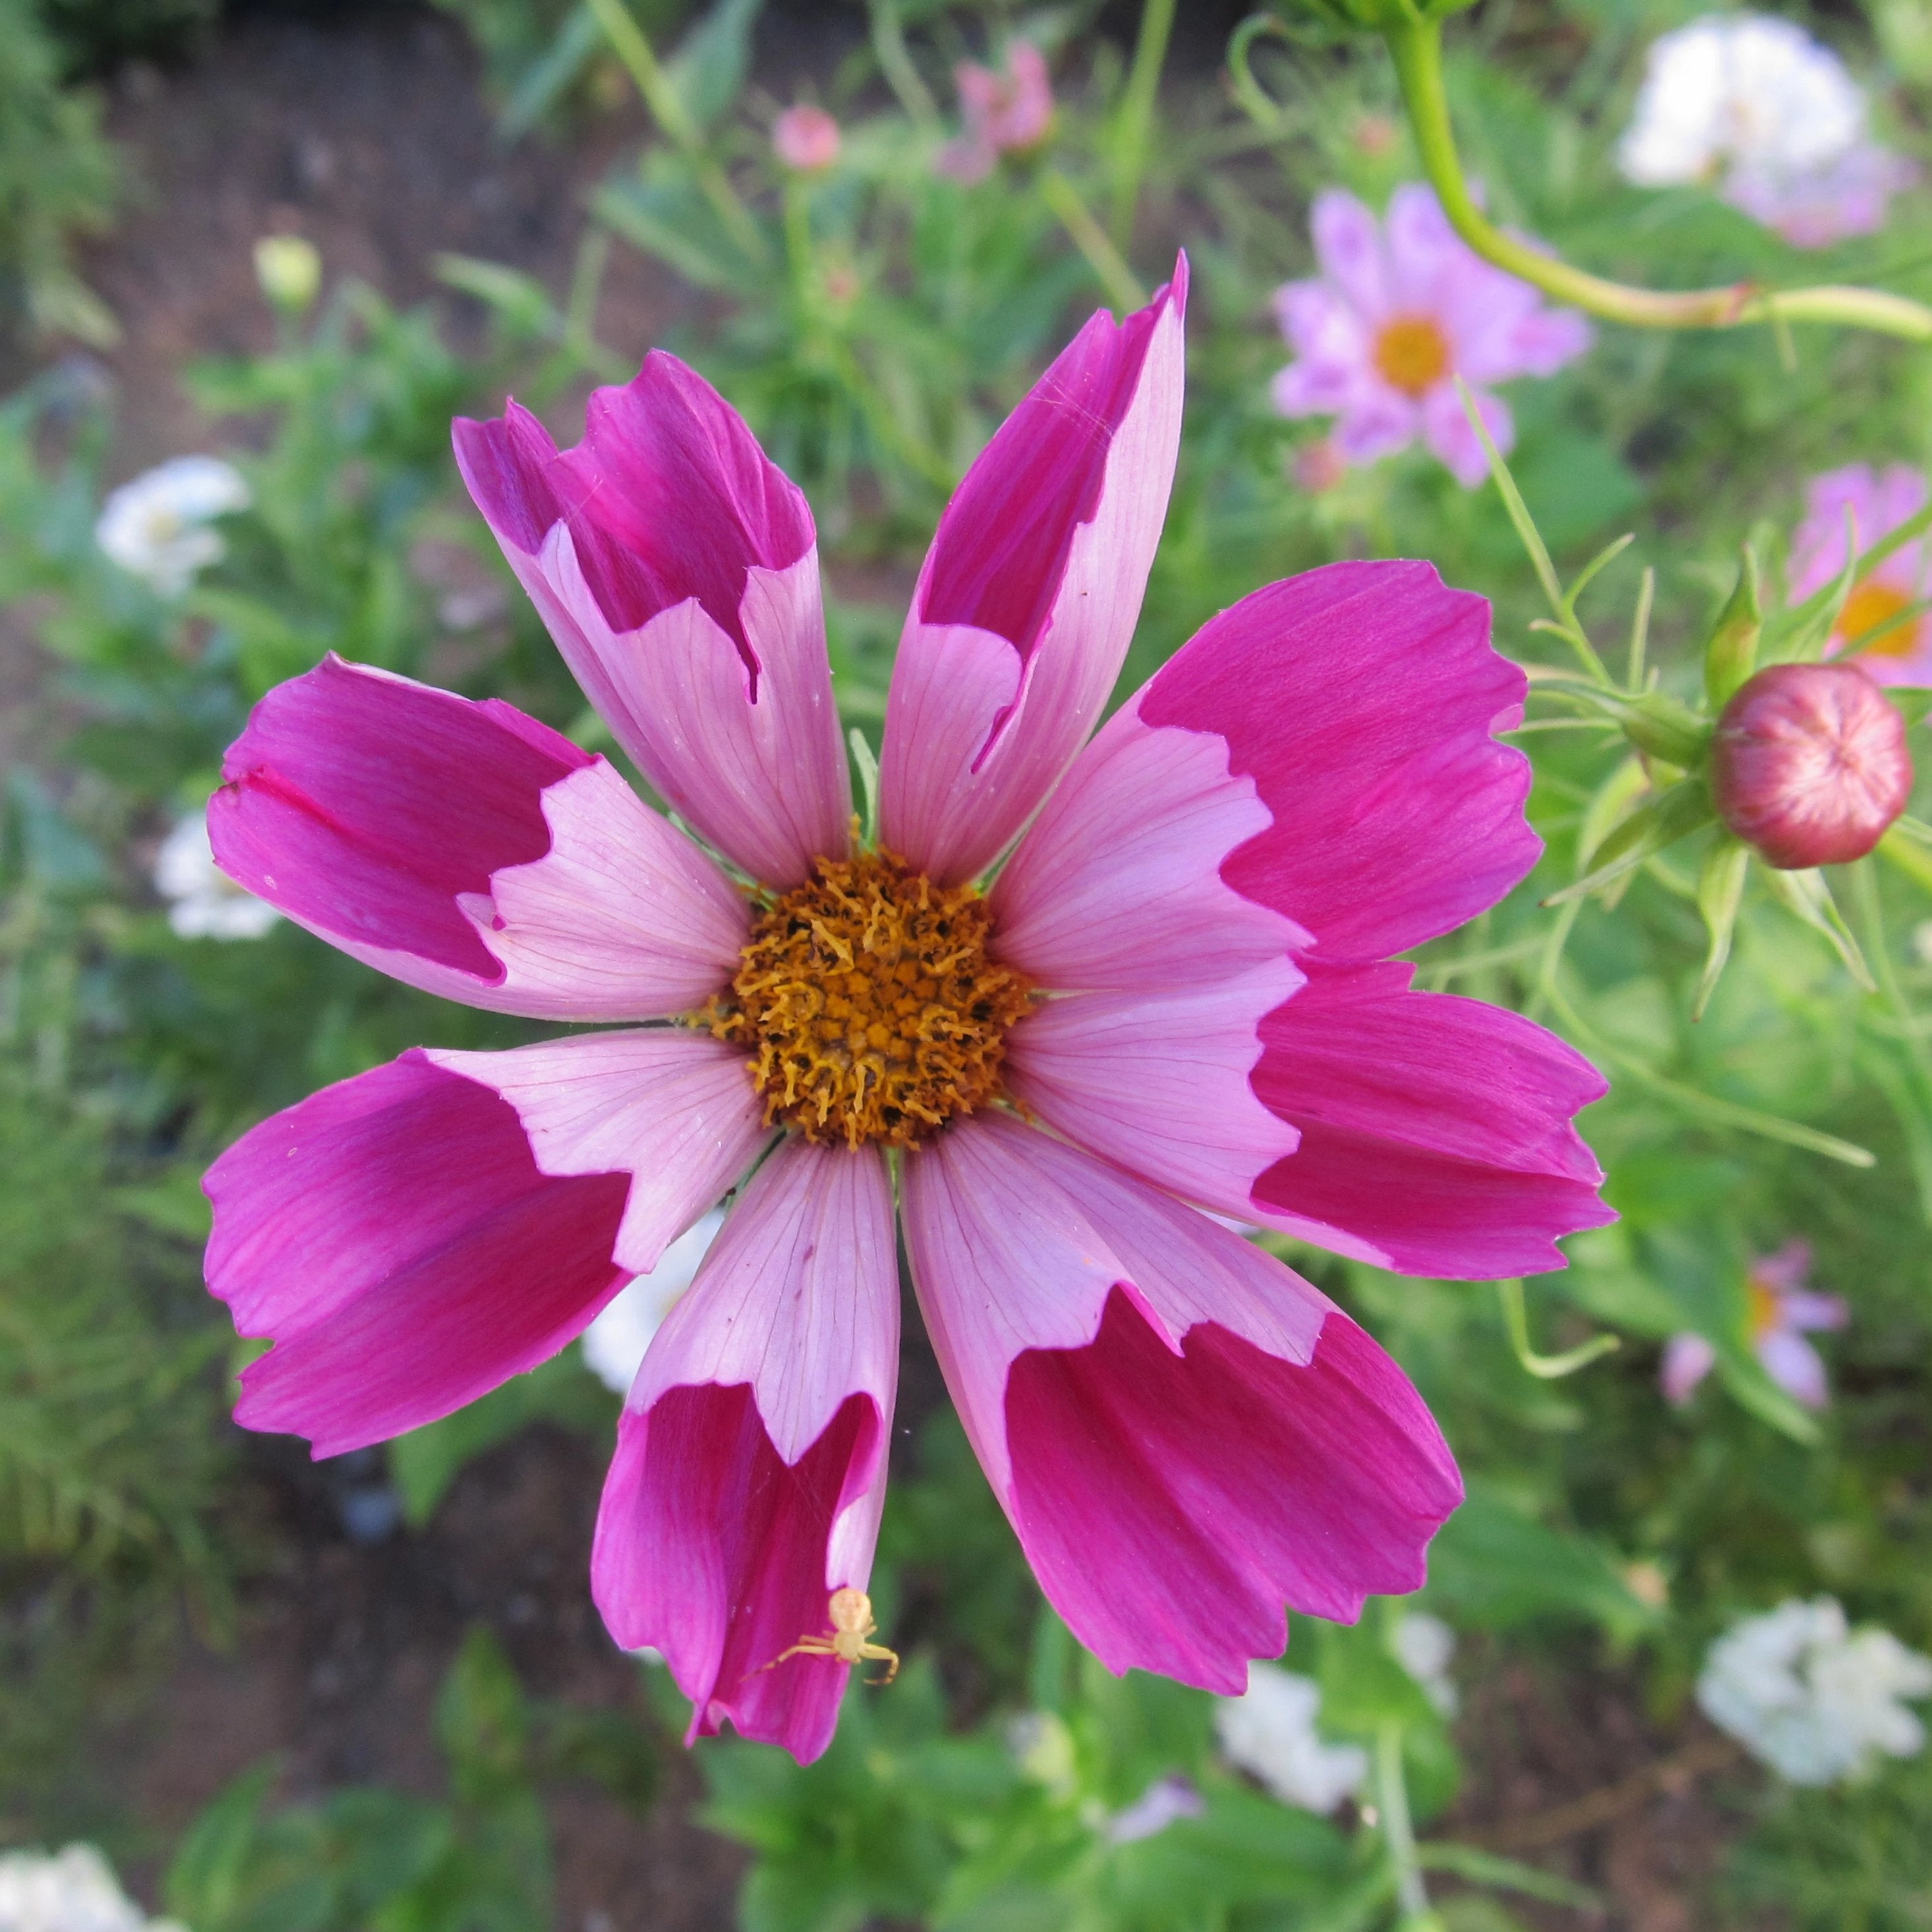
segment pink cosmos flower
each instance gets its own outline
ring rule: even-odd
[[[1804,1337],[1808,1331],[1844,1328],[1850,1316],[1844,1299],[1805,1290],[1813,1252],[1808,1242],[1794,1239],[1772,1255],[1754,1260],[1746,1278],[1748,1339],[1770,1378],[1808,1407],[1822,1408],[1828,1400],[1827,1371],[1816,1351]],[[1714,1346],[1701,1334],[1686,1332],[1670,1337],[1664,1352],[1660,1377],[1665,1396],[1673,1405],[1683,1405],[1714,1365],[1717,1358]]]
[[[1886,225],[1891,196],[1916,184],[1921,173],[1915,163],[1874,142],[1862,140],[1820,167],[1792,174],[1741,165],[1733,170],[1722,190],[1722,198],[1802,249],[1824,248],[1844,239],[1876,232]]]
[[[824,173],[836,164],[842,146],[842,129],[834,117],[824,110],[810,104],[798,104],[783,110],[776,118],[772,130],[772,146],[776,157],[784,167],[800,173]]]
[[[1814,477],[1807,488],[1807,515],[1793,536],[1790,564],[1792,598],[1798,602],[1839,578],[1846,562],[1846,512],[1852,514],[1857,550],[1869,548],[1924,507],[1928,488],[1922,472],[1901,464],[1876,472],[1869,465],[1854,464]],[[1932,554],[1922,537],[1904,545],[1854,583],[1827,649],[1834,656],[1874,632],[1881,632],[1856,652],[1860,667],[1881,685],[1932,686],[1932,626],[1924,612],[1893,622],[1927,595]]]
[[[1025,152],[1044,142],[1051,128],[1054,105],[1046,57],[1032,42],[1016,38],[1007,45],[1003,72],[970,62],[959,63],[955,74],[964,124],[962,135],[942,148],[936,164],[941,174],[969,185],[989,176],[1002,154]]]
[[[1582,352],[1593,339],[1588,323],[1573,311],[1546,308],[1534,288],[1480,259],[1454,234],[1431,190],[1410,183],[1394,191],[1383,224],[1354,196],[1331,188],[1316,196],[1310,222],[1320,274],[1282,286],[1274,299],[1278,321],[1297,358],[1274,378],[1274,405],[1285,416],[1336,416],[1334,445],[1349,462],[1369,463],[1406,447],[1419,436],[1465,486],[1478,485],[1486,475],[1486,458],[1454,385],[1458,375],[1469,385],[1491,438],[1504,453],[1514,446],[1514,423],[1508,406],[1486,386],[1526,374],[1549,375]]]
[[[222,866],[312,932],[411,984],[490,1009],[608,1027],[500,1053],[422,1049],[316,1095],[246,1134],[211,1171],[210,1286],[272,1349],[246,1371],[237,1418],[336,1454],[429,1422],[555,1352],[723,1196],[736,1190],[722,1230],[650,1346],[628,1401],[595,1540],[594,1594],[618,1642],[661,1650],[706,1732],[725,1720],[809,1759],[830,1740],[847,1668],[825,1655],[779,1656],[826,1625],[829,1592],[866,1588],[882,1504],[899,1340],[894,1194],[926,1324],[970,1436],[1048,1597],[1100,1658],[1231,1693],[1285,1641],[1284,1607],[1350,1619],[1368,1594],[1410,1591],[1461,1484],[1441,1434],[1396,1365],[1328,1299],[1214,1213],[1410,1272],[1488,1278],[1560,1266],[1556,1238],[1609,1218],[1571,1117],[1604,1084],[1569,1048],[1514,1013],[1414,989],[1400,955],[1491,906],[1534,862],[1526,759],[1490,734],[1518,714],[1525,678],[1489,647],[1487,606],[1418,562],[1345,562],[1266,588],[1215,618],[1092,738],[1130,640],[1169,495],[1180,424],[1185,262],[1150,305],[1120,323],[1096,315],[998,431],[946,506],[918,581],[889,694],[876,850],[856,844],[807,504],[714,391],[668,356],[591,399],[585,441],[562,453],[526,410],[456,428],[468,485],[586,694],[679,825],[646,806],[609,764],[497,700],[478,703],[332,658],[268,695],[230,754],[211,821]]]

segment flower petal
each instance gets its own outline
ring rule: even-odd
[[[1660,1385],[1666,1400],[1675,1406],[1683,1406],[1717,1363],[1717,1348],[1706,1336],[1692,1331],[1682,1331],[1670,1336],[1665,1344],[1660,1371]]]
[[[209,802],[208,833],[218,862],[236,882],[341,950],[407,983],[471,1005],[537,1017],[584,1020],[667,1016],[695,1006],[728,980],[749,924],[745,902],[710,860],[640,802],[612,766],[500,700],[474,701],[333,656],[262,698],[224,761],[225,784]]]
[[[1829,1397],[1828,1377],[1824,1363],[1814,1347],[1801,1335],[1794,1332],[1773,1330],[1759,1338],[1756,1351],[1768,1377],[1803,1405],[1816,1409],[1826,1407]]]
[[[766,1668],[801,1636],[824,1633],[832,1591],[867,1585],[881,1507],[898,1360],[898,1296],[890,1184],[876,1149],[849,1152],[792,1138],[784,1142],[746,1187],[692,1284],[654,1339],[628,1403],[600,1512],[592,1560],[592,1592],[616,1642],[657,1646],[694,1706],[690,1736],[716,1732],[728,1717],[744,1735],[780,1744],[808,1762],[830,1743],[848,1666],[808,1655]]]
[[[1096,314],[981,452],[946,508],[922,571],[893,673],[881,762],[883,842],[944,884],[982,872],[1016,836],[1098,720],[1130,640],[1166,512],[1179,442],[1187,268],[1184,256],[1171,284],[1124,324]]]
[[[1004,1114],[983,1114],[956,1126],[908,1157],[904,1209],[909,1250],[927,1328],[970,1436],[1046,1593],[1078,1637],[1113,1670],[1148,1668],[1226,1694],[1244,1688],[1247,1660],[1279,1654],[1286,1637],[1282,1606],[1352,1621],[1366,1596],[1418,1588],[1427,1540],[1461,1498],[1460,1480],[1439,1432],[1406,1377],[1358,1327],[1277,1261],[1209,1220]]]
[[[1284,955],[1232,978],[1165,994],[1095,993],[1052,999],[1026,1016],[1009,1036],[1006,1075],[1014,1098],[1054,1130],[1172,1191],[1226,1214],[1250,1217],[1252,1191],[1298,1144],[1298,1133],[1258,1099],[1250,1078],[1262,1054],[1262,1021],[1301,985],[1302,975]]]
[[[650,1274],[670,1245],[742,1176],[771,1135],[740,1049],[681,1028],[584,1034],[501,1053],[425,1049],[429,1063],[494,1090],[514,1108],[539,1172],[555,1177],[628,1173],[631,1187],[612,1256],[626,1275]]]
[[[1144,722],[1218,734],[1228,742],[1231,772],[1252,777],[1274,822],[1228,860],[1222,874],[1233,888],[1308,928],[1323,961],[1376,960],[1451,930],[1496,902],[1530,869],[1541,848],[1522,814],[1531,776],[1527,758],[1490,736],[1521,704],[1525,676],[1490,648],[1486,602],[1448,587],[1424,562],[1370,562],[1333,564],[1259,590],[1211,621],[1154,678],[1136,701]]]
[[[1247,1215],[1337,1251],[1405,1272],[1450,1278],[1491,1279],[1562,1268],[1558,1238],[1616,1218],[1597,1192],[1602,1174],[1570,1118],[1606,1090],[1602,1076],[1565,1043],[1520,1016],[1472,1000],[1413,990],[1406,964],[1324,970],[1310,961],[1307,985],[1262,1022],[1264,1051],[1252,1079],[1258,1098],[1300,1134],[1299,1148],[1257,1180]]]
[[[620,1173],[554,1179],[540,1171],[514,1110],[496,1094],[412,1051],[392,1064],[324,1090],[254,1128],[217,1160],[204,1183],[215,1214],[206,1264],[210,1291],[229,1304],[239,1334],[273,1336],[275,1347],[244,1371],[236,1419],[246,1427],[306,1436],[319,1457],[357,1448],[434,1420],[548,1358],[576,1335],[627,1278],[612,1252],[624,1216],[627,1181]]]
[[[706,382],[673,357],[653,351],[632,384],[592,396],[584,443],[560,455],[536,419],[512,404],[501,422],[456,424],[456,452],[467,484],[579,682],[652,786],[701,834],[755,877],[784,886],[802,881],[817,856],[848,848],[850,806],[849,774],[832,695],[813,526],[803,496],[765,457],[742,421]]]
[[[1310,211],[1311,235],[1321,272],[1342,291],[1356,311],[1367,322],[1378,321],[1387,314],[1394,298],[1389,285],[1389,268],[1380,230],[1374,214],[1360,201],[1342,189],[1324,188],[1316,195]]]
[[[1477,488],[1488,478],[1488,457],[1470,421],[1460,393],[1446,382],[1432,390],[1422,403],[1424,435],[1431,450],[1466,488]],[[1468,392],[1492,441],[1499,453],[1506,455],[1514,446],[1514,418],[1507,403],[1484,388],[1473,386]]]
[[[1216,735],[1144,724],[1134,703],[1117,714],[1078,757],[999,874],[991,896],[997,955],[1038,986],[1061,990],[1165,991],[1226,978],[1313,942],[1310,935],[1280,914],[1240,895],[1222,881],[1220,868],[1231,852],[1273,823],[1250,776],[1229,773],[1226,742]]]

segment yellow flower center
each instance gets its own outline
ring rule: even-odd
[[[1420,398],[1448,374],[1452,361],[1450,345],[1438,325],[1428,316],[1398,315],[1386,322],[1376,335],[1371,355],[1377,370],[1391,386],[1410,398]]]
[[[1754,1346],[1781,1324],[1781,1298],[1754,1274],[1748,1276],[1745,1286],[1748,1304],[1748,1337]]]
[[[1858,654],[1901,658],[1911,654],[1918,644],[1922,621],[1918,619],[1896,624],[1868,644],[1860,646],[1858,640],[1898,617],[1915,600],[1908,592],[1894,586],[1868,578],[1856,584],[1846,598],[1838,622],[1837,634]]]
[[[718,1038],[747,1047],[768,1124],[787,1125],[816,1142],[908,1145],[1000,1096],[1007,1033],[1032,1003],[1027,982],[987,954],[990,920],[984,898],[974,886],[941,887],[883,850],[847,860],[820,860],[810,881],[771,901],[756,922],[729,988],[695,1017]]]

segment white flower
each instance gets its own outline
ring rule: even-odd
[[[1793,1784],[1822,1786],[1867,1768],[1876,1754],[1912,1756],[1923,1747],[1926,1732],[1919,1719],[1899,1700],[1932,1695],[1932,1662],[1880,1628],[1848,1632],[1843,1610],[1835,1600],[1822,1597],[1814,1601],[1788,1600],[1768,1613],[1744,1620],[1713,1644],[1697,1684],[1697,1700],[1712,1720]]]
[[[212,456],[191,455],[176,458],[110,492],[94,527],[98,547],[119,567],[141,578],[164,597],[178,596],[185,590],[200,570],[219,560],[226,550],[222,537],[208,525],[223,514],[247,508],[253,497],[245,479],[232,466]]]
[[[1916,178],[1915,167],[1867,139],[1865,98],[1838,56],[1788,20],[1748,13],[1705,17],[1654,42],[1631,121],[1618,149],[1619,165],[1628,179],[1645,187],[1708,182],[1725,199],[1800,247],[1821,246],[1847,236],[1871,232],[1883,224],[1888,197]]]
[[[1282,1802],[1326,1815],[1359,1786],[1369,1770],[1368,1754],[1358,1745],[1332,1745],[1322,1740],[1316,1726],[1322,1697],[1318,1686],[1311,1679],[1269,1663],[1251,1664],[1247,1690],[1239,1697],[1217,1699],[1214,1720],[1222,1752],[1232,1765],[1252,1774]]]
[[[178,820],[164,838],[157,854],[152,874],[155,890],[170,903],[168,919],[178,937],[229,940],[255,939],[264,936],[282,916],[275,909],[230,880],[214,864],[205,811],[189,814]]]
[[[1403,1615],[1396,1626],[1392,1644],[1398,1660],[1423,1690],[1431,1704],[1444,1719],[1454,1715],[1458,1706],[1458,1693],[1448,1672],[1457,1642],[1453,1629],[1441,1619],[1426,1612],[1416,1612]]]
[[[56,1854],[20,1851],[0,1856],[0,1932],[184,1932],[176,1921],[149,1921],[140,1909],[125,1896],[105,1858],[92,1846],[76,1844]]]
[[[1704,18],[1660,38],[1652,45],[1631,123],[1619,148],[1619,164],[1628,178],[1641,185],[1658,186],[1711,180],[1732,165],[1794,175],[1830,166],[1862,140],[1866,124],[1864,98],[1838,57],[1789,20],[1746,13]]]
[[[580,1341],[585,1364],[606,1386],[620,1396],[628,1394],[650,1343],[674,1304],[687,1289],[724,1220],[722,1211],[713,1209],[668,1247],[653,1270],[636,1277],[602,1310],[584,1333]]]

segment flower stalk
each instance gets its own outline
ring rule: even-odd
[[[1454,228],[1475,253],[1557,299],[1608,320],[1648,328],[1728,328],[1749,324],[1836,323],[1922,342],[1932,342],[1932,307],[1889,292],[1834,284],[1784,290],[1765,290],[1748,282],[1682,292],[1646,290],[1594,275],[1540,252],[1493,225],[1473,198],[1456,149],[1442,70],[1440,21],[1402,10],[1378,23],[1395,64],[1399,84],[1424,171]]]

